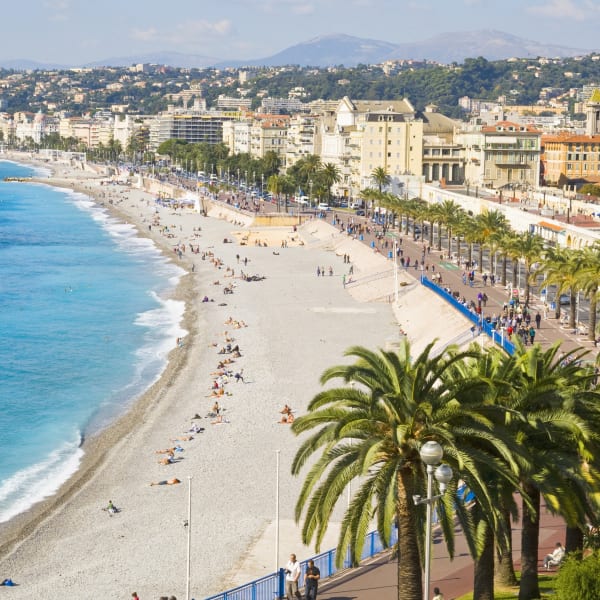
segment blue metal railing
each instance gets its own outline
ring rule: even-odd
[[[282,568],[279,571],[230,590],[211,596],[205,600],[274,600],[285,596],[285,574]],[[336,565],[336,550],[333,549],[313,557],[315,564],[320,570],[321,580],[331,577],[339,571]],[[371,531],[366,537],[361,556],[361,561],[384,551],[384,546],[377,531]],[[300,588],[304,586],[303,578],[309,558],[300,563],[302,574],[299,583]],[[397,541],[397,529],[393,528],[390,545],[394,545]],[[344,562],[344,568],[348,568],[351,564],[348,556]]]
[[[423,275],[421,278],[421,282],[424,286],[433,291],[445,300],[461,314],[471,321],[475,327],[479,328],[510,355],[514,354],[515,348],[514,344],[501,332],[497,331],[492,323],[488,323],[481,315],[474,312],[460,302],[451,294],[443,288],[436,284],[427,277]]]

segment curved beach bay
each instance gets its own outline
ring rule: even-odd
[[[5,543],[0,569],[3,577],[12,577],[19,585],[10,592],[14,598],[84,596],[107,599],[128,597],[135,590],[143,600],[173,594],[183,598],[185,589],[188,492],[188,477],[192,476],[192,597],[202,598],[236,583],[274,571],[274,540],[268,542],[275,511],[276,454],[280,449],[280,513],[282,532],[281,562],[291,551],[303,557],[311,551],[301,547],[293,513],[301,481],[290,476],[290,464],[299,443],[286,425],[279,424],[279,411],[285,402],[301,414],[320,387],[318,379],[325,367],[343,361],[343,350],[358,343],[375,349],[398,339],[398,326],[389,304],[357,301],[342,285],[341,275],[348,269],[329,243],[313,243],[326,224],[306,224],[301,231],[306,246],[266,247],[222,243],[239,229],[225,220],[159,208],[160,220],[175,236],[162,236],[158,227],[149,228],[156,210],[152,197],[144,192],[122,188],[113,209],[125,221],[136,223],[141,235],[149,236],[177,263],[190,271],[181,281],[175,296],[187,303],[182,328],[189,332],[180,348],[174,340],[169,363],[160,380],[141,397],[128,414],[96,438],[86,441],[82,466],[57,495],[0,529]],[[231,368],[243,371],[245,383],[229,382],[220,401],[227,423],[215,425],[206,417],[215,399],[208,397],[225,331],[239,344],[242,355]],[[156,451],[171,446],[194,422],[205,430],[183,445],[176,464],[159,466]],[[64,172],[54,182],[98,195],[100,188],[96,182]],[[221,269],[189,251],[189,242],[223,260]],[[241,270],[266,277],[263,281],[248,282],[238,279]],[[183,484],[171,486],[149,486],[150,482],[177,477]],[[122,510],[112,517],[101,509],[111,500]],[[333,267],[334,276],[316,277],[316,266]],[[180,260],[173,250],[174,244],[181,241],[188,247]],[[231,317],[249,325],[238,330],[224,323]],[[234,294],[223,295],[222,286],[234,281]],[[417,306],[426,320],[433,306]],[[225,265],[234,269],[236,277],[225,279]],[[462,322],[444,332],[450,340]],[[250,552],[261,537],[263,550]],[[254,557],[250,568],[243,562],[249,553]],[[281,231],[282,240],[291,234],[289,228]],[[200,302],[206,294],[215,302]],[[371,260],[367,249],[365,265]],[[418,322],[416,311],[410,318]]]

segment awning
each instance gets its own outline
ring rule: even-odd
[[[543,221],[538,223],[538,226],[547,229],[557,232],[562,232],[566,229],[562,226],[551,223]]]

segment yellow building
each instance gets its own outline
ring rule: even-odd
[[[547,135],[542,137],[542,173],[544,184],[553,186],[575,185],[585,183],[600,183],[600,90],[594,89],[586,106],[586,133],[582,135],[574,135],[570,133],[563,133],[556,135]]]

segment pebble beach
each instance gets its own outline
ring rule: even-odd
[[[45,183],[84,192],[149,238],[186,272],[173,295],[187,306],[181,326],[188,334],[174,341],[168,365],[161,377],[117,423],[85,442],[82,467],[54,496],[0,527],[0,578],[11,577],[18,585],[10,590],[12,599],[84,597],[112,600],[130,597],[134,590],[144,600],[168,596],[185,597],[188,504],[191,497],[191,597],[199,599],[273,572],[293,551],[301,559],[316,553],[314,548],[303,546],[293,515],[301,481],[290,474],[291,462],[300,442],[281,419],[281,407],[289,404],[297,416],[305,412],[310,399],[320,390],[319,377],[326,367],[346,361],[344,351],[352,345],[390,349],[406,334],[417,352],[436,337],[441,345],[468,331],[468,323],[402,272],[403,287],[396,306],[393,302],[393,275],[381,276],[364,286],[343,284],[349,268],[342,256],[350,256],[356,280],[392,269],[392,262],[323,220],[314,219],[298,227],[259,228],[217,204],[204,216],[190,207],[176,210],[156,204],[154,194],[126,185],[100,185],[101,176],[64,166],[53,166],[53,174]],[[274,523],[277,497],[279,506],[280,552],[275,556]],[[321,551],[335,546],[337,526],[333,522]],[[113,515],[105,510],[110,499],[120,511]],[[169,448],[176,448],[171,461],[163,461]],[[150,485],[175,479],[182,483],[171,485]],[[341,520],[345,506],[339,506],[334,518]],[[239,355],[229,352],[226,344],[239,347]],[[216,400],[220,408],[218,416],[212,409]],[[316,276],[317,268],[326,270],[326,275]],[[276,485],[279,458],[279,491]]]

